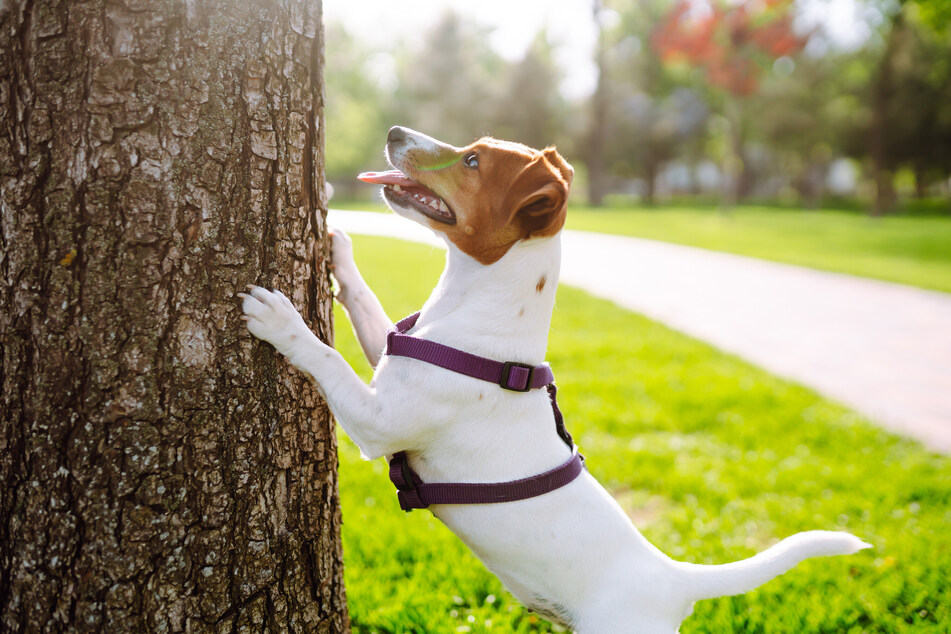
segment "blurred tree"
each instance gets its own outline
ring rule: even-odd
[[[505,85],[495,106],[495,111],[490,122],[493,134],[506,139],[520,142],[535,148],[540,148],[567,140],[564,131],[566,120],[566,105],[559,90],[562,73],[555,63],[552,48],[545,31],[541,29],[521,60],[505,67]]]
[[[604,152],[611,174],[626,179],[636,177],[644,184],[641,193],[645,202],[650,205],[654,203],[658,179],[666,164],[677,156],[686,154],[687,145],[702,133],[708,110],[697,91],[679,81],[645,44],[650,41],[653,26],[662,18],[670,6],[669,0],[639,0],[635,2],[618,4],[618,21],[614,28],[602,32],[602,38],[608,45],[611,54],[604,68],[611,85],[607,107],[608,134]]]
[[[330,24],[327,30],[327,130],[328,179],[334,180],[338,193],[350,198],[357,194],[359,186],[353,176],[363,169],[379,169],[387,130],[391,125],[406,125],[459,146],[487,133],[539,147],[557,143],[563,146],[572,139],[565,131],[569,110],[558,88],[562,75],[553,58],[552,47],[544,31],[539,32],[521,60],[510,64],[488,47],[488,30],[463,20],[450,10],[416,44],[400,44],[388,51],[378,51],[352,37],[341,26]]]
[[[823,195],[829,166],[837,154],[841,154],[842,130],[854,125],[853,118],[860,108],[858,100],[843,90],[842,76],[845,65],[849,63],[848,56],[830,53],[822,56],[802,56],[796,61],[784,56],[778,59],[768,80],[763,80],[761,92],[750,102],[748,113],[753,135],[768,151],[775,164],[770,170],[781,187],[790,185],[806,205],[817,208]]]
[[[326,128],[327,180],[333,184],[338,194],[350,199],[367,190],[354,177],[362,171],[380,168],[382,161],[382,148],[389,127],[400,123],[394,111],[393,93],[396,81],[397,63],[395,55],[375,51],[364,43],[354,38],[340,24],[328,24],[326,38]]]
[[[758,90],[764,70],[771,67],[777,58],[792,56],[804,47],[806,39],[796,34],[792,27],[793,0],[762,0],[756,3],[731,3],[711,2],[703,12],[691,0],[679,0],[656,26],[651,41],[654,50],[668,63],[685,62],[689,68],[700,68],[707,83],[713,91],[713,106],[721,110],[729,125],[730,151],[724,164],[727,185],[724,190],[724,205],[733,206],[747,187],[743,179],[745,169],[744,150],[745,123],[744,100]]]
[[[916,6],[921,23],[931,28],[934,32],[947,34],[948,27],[951,27],[951,3],[946,0],[901,0],[906,3],[911,3]]]
[[[313,385],[245,331],[236,294],[252,282],[287,289],[325,340],[333,337],[323,183],[321,3],[315,0],[284,4],[263,0],[210,0],[200,3],[49,0],[0,4],[0,493],[0,632],[173,632],[280,631],[342,632],[348,629],[340,542],[334,430],[330,414]]]
[[[898,50],[893,57],[892,78],[894,93],[888,105],[885,139],[889,160],[887,166],[893,169],[904,166],[912,170],[915,177],[916,196],[923,198],[930,184],[951,175],[951,39],[939,36],[914,18],[909,18],[896,38]]]
[[[951,117],[948,87],[951,83],[949,28],[951,13],[946,0],[900,0],[896,2],[878,2],[887,19],[884,23],[884,44],[870,88],[870,121],[867,135],[871,169],[877,187],[871,214],[882,215],[895,207],[894,172],[900,165],[910,163],[916,175],[918,191],[923,193],[928,178],[936,172],[948,175],[947,126]]]
[[[483,134],[491,134],[496,122],[497,110],[495,104],[499,103],[504,85],[498,78],[504,76],[505,62],[489,45],[487,29],[464,19],[454,12],[448,10],[440,19],[401,60],[400,81],[394,96],[394,113],[398,121],[454,145],[465,145]]]
[[[595,63],[597,70],[596,86],[589,103],[589,124],[585,141],[582,145],[588,174],[588,203],[595,207],[601,206],[609,186],[605,153],[610,123],[609,112],[610,88],[608,58],[608,46],[604,21],[605,12],[602,0],[592,0],[592,14],[597,33],[595,56]]]

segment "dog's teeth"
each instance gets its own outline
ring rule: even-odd
[[[438,209],[444,212],[449,213],[450,211],[448,207],[444,201],[440,200],[439,203]]]
[[[434,199],[433,199],[429,201],[428,205],[434,209],[434,210],[438,210],[440,207],[438,202]]]
[[[400,193],[402,190],[401,186],[397,185],[394,185],[392,188],[394,192]]]
[[[414,198],[418,200],[422,200],[421,196],[418,194],[414,194]]]

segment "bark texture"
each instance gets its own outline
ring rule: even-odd
[[[323,172],[322,34],[319,0],[4,0],[0,5],[0,494],[0,631],[344,631],[348,628],[342,577],[334,434],[328,411],[311,385],[244,328],[235,294],[251,283],[283,289],[325,341],[332,336]]]

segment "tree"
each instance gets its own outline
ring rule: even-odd
[[[379,64],[378,54],[353,37],[340,24],[328,24],[326,30],[327,50],[332,50],[325,68],[326,90],[326,106],[325,113],[327,136],[326,154],[328,158],[326,176],[333,184],[338,193],[350,198],[368,190],[354,176],[360,172],[378,168],[381,160],[381,145],[390,127],[400,122],[394,114],[392,90],[380,85],[372,67]]]
[[[889,3],[884,7],[887,18],[884,28],[884,43],[870,87],[870,122],[866,134],[872,172],[877,187],[871,214],[878,216],[890,211],[896,202],[893,180],[895,170],[904,162],[914,170],[920,192],[932,169],[946,177],[950,161],[947,149],[951,119],[947,98],[950,72],[947,55],[949,48],[948,28],[951,23],[951,9],[941,0],[900,0],[897,4]]]
[[[566,107],[557,86],[563,75],[553,57],[553,51],[546,32],[542,30],[538,32],[523,58],[505,68],[504,91],[500,96],[496,108],[493,134],[505,139],[520,142],[533,147],[544,147],[558,142],[560,151],[566,150],[561,142],[566,136],[564,131],[567,126]]]
[[[774,164],[772,180],[782,187],[792,186],[805,206],[815,208],[820,205],[831,163],[841,150],[843,138],[854,124],[857,100],[848,94],[847,81],[853,62],[844,55],[830,54],[820,57],[801,56],[797,62],[788,59],[776,65],[776,69],[752,103],[749,111],[754,139],[762,142]]]
[[[592,0],[593,19],[598,33],[595,55],[595,64],[598,70],[595,89],[590,102],[589,125],[584,151],[586,165],[588,173],[588,192],[589,204],[595,207],[600,207],[609,188],[607,164],[604,155],[609,133],[609,122],[608,111],[610,98],[609,89],[607,49],[606,36],[603,20],[604,13],[603,0]]]
[[[503,72],[504,62],[488,45],[487,29],[468,22],[450,10],[443,14],[431,30],[425,33],[418,46],[412,49],[402,61],[402,76],[394,99],[400,106],[396,113],[399,122],[456,145],[464,145],[484,134],[491,134],[494,121],[491,104],[498,102],[500,86],[496,79]]]
[[[744,154],[744,99],[757,91],[764,68],[778,58],[793,55],[804,47],[807,39],[796,34],[792,27],[792,0],[762,0],[756,3],[724,3],[711,1],[706,13],[698,14],[693,3],[688,0],[680,0],[660,23],[652,36],[652,46],[668,63],[681,61],[701,70],[717,101],[721,102],[722,112],[729,126],[731,152],[724,165],[727,181],[724,202],[727,207],[734,205],[747,187]]]
[[[637,176],[643,183],[643,201],[650,206],[654,203],[659,178],[670,161],[689,152],[689,145],[695,145],[707,116],[707,109],[698,93],[676,78],[653,52],[645,47],[654,26],[669,9],[669,3],[664,0],[640,0],[620,7],[617,28],[602,31],[601,37],[608,41],[611,54],[606,70],[611,84],[607,117],[610,129],[604,151],[611,174],[626,179]]]
[[[330,416],[314,388],[244,330],[235,294],[251,282],[293,291],[293,298],[324,339],[332,337],[323,185],[320,0],[283,4],[262,0],[211,0],[207,2],[27,0],[0,7],[0,444],[0,630],[9,631],[289,631],[346,631],[334,441]]]

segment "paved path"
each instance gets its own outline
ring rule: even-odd
[[[893,431],[919,440],[932,450],[951,454],[951,295],[912,287],[649,240],[565,230],[561,281],[640,313],[746,359],[778,375],[795,380],[853,408]],[[331,211],[329,222],[351,233],[391,236],[443,246],[432,233],[395,215]]]

